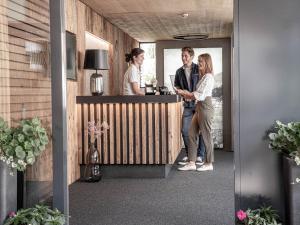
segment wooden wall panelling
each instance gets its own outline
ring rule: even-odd
[[[77,151],[80,149],[78,142],[79,142],[78,137],[78,120],[81,121],[81,119],[77,118],[76,100],[76,96],[78,92],[78,83],[72,80],[67,80],[67,115],[68,137],[68,183],[71,184],[75,180],[80,179],[80,169],[78,166],[79,156],[82,157],[81,151]],[[65,0],[67,9],[65,12],[65,18],[66,22],[65,24],[66,30],[72,33],[77,33],[77,24],[73,22],[77,20],[77,0]]]
[[[101,144],[97,143],[100,151],[103,164],[121,164],[125,165],[140,164],[148,165],[155,164],[173,164],[181,149],[181,102],[177,103],[111,103],[83,104],[84,110],[83,109],[84,126],[86,131],[87,120],[94,120],[102,122],[107,121],[111,129],[107,130],[101,139]],[[88,147],[85,143],[85,148],[84,152],[88,152]]]
[[[103,134],[103,162],[104,164],[108,164],[109,163],[108,159],[109,155],[108,148],[108,133],[111,128],[111,126],[109,130],[105,130]],[[107,104],[103,104],[103,112],[102,110],[103,117],[103,121],[107,121],[105,122],[109,123],[108,118],[107,110],[108,106]]]
[[[101,106],[100,104],[96,104],[95,107],[95,119],[96,125],[98,122],[101,126],[102,123],[101,114]],[[101,146],[102,140],[101,142],[102,134],[101,134],[97,136],[96,144],[97,142],[97,148],[100,154],[99,159],[101,163],[102,161]]]
[[[147,115],[148,121],[148,125],[147,123],[148,129],[148,136],[147,134],[148,141],[148,145],[147,145],[149,149],[148,150],[148,162],[149,164],[153,164],[154,160],[153,155],[153,145],[155,145],[155,143],[153,137],[153,127],[154,123],[153,122],[152,115],[153,111],[152,110],[153,105],[154,104],[150,103],[148,104],[147,105],[147,109],[148,117]]]
[[[174,139],[176,138],[174,134],[175,130],[174,131],[173,122],[171,121],[176,121],[176,117],[175,105],[168,105],[167,107],[167,111],[168,129],[168,149],[168,163],[170,163],[173,159],[174,155],[172,151],[172,149],[174,149],[176,145],[175,146],[173,145],[175,140]]]
[[[155,164],[159,164],[161,159],[160,154],[160,144],[159,146],[160,140],[160,129],[159,125],[160,121],[159,104],[154,104],[154,108],[155,114],[154,112],[155,117],[154,122],[155,120]]]
[[[142,152],[141,150],[142,156],[142,164],[146,164],[147,163],[147,159],[146,150],[147,149],[146,136],[147,127],[146,126],[146,105],[147,104],[143,103],[139,105],[141,105],[141,123],[140,133],[141,139],[141,144]]]
[[[103,40],[103,17],[98,14],[94,11],[92,13],[92,33],[97,36],[102,38]]]
[[[45,71],[37,71],[30,68],[29,55],[25,45],[27,42],[40,43],[42,39],[44,44],[48,44],[49,40],[49,5],[48,1],[41,2],[13,0],[3,1],[0,7],[0,34],[1,62],[5,62],[5,66],[1,63],[1,76],[4,75],[5,79],[1,79],[1,84],[6,87],[1,87],[2,91],[9,90],[6,94],[6,104],[4,107],[1,101],[1,108],[5,108],[10,111],[6,115],[7,120],[12,120],[14,126],[20,119],[31,118],[36,116],[41,119],[43,124],[51,124],[52,115],[51,108],[51,82],[50,78]],[[52,147],[50,142],[47,148],[32,167],[29,168],[27,176],[28,180],[48,181],[52,180]],[[46,68],[50,66],[46,61]],[[5,68],[5,73],[2,72]],[[51,126],[48,127],[51,131]]]
[[[121,133],[121,123],[120,104],[117,104],[115,105],[116,109],[116,115],[115,113],[116,119],[116,159],[115,163],[117,164],[121,164],[121,138],[122,140]]]
[[[81,16],[85,16],[85,31],[87,31],[91,33],[93,33],[92,29],[93,25],[92,9],[89,7],[85,6],[85,13]]]
[[[76,118],[77,118],[76,122],[77,126],[76,128],[77,134],[77,141],[78,147],[77,145],[78,152],[77,165],[75,161],[74,164],[76,165],[73,165],[77,167],[82,163],[83,157],[82,158],[83,144],[83,139],[81,133],[81,132],[83,129],[82,123],[83,107],[82,105],[77,105],[77,113]]]
[[[122,105],[122,136],[123,147],[122,145],[122,154],[123,164],[127,164],[128,163],[127,156],[127,129],[128,131],[127,122],[127,106],[124,102]]]
[[[109,62],[110,66],[109,75],[109,95],[119,95],[122,88],[123,75],[127,68],[124,56],[127,51],[123,46],[131,49],[133,45],[138,46],[138,42],[98,14],[94,10],[78,0],[66,0],[66,30],[76,34],[77,48],[77,81],[68,81],[68,92],[71,87],[76,89],[76,92],[70,91],[68,98],[72,99],[79,95],[83,95],[84,91],[85,74],[83,68],[85,48],[85,30],[111,43],[109,46]],[[101,138],[104,142],[96,144],[101,147],[101,159],[105,163],[114,156],[108,154],[107,146],[110,146],[113,140],[108,138],[112,136],[108,130]],[[70,167],[71,170],[76,170],[80,167],[77,162],[81,162],[81,148],[86,156],[87,146],[87,137],[84,137],[84,142],[77,140],[77,143],[72,144],[72,147],[77,144],[77,149],[79,149],[79,155],[77,159],[73,157],[69,157],[70,163],[76,164],[76,167]],[[108,121],[110,109],[108,105],[104,105],[100,107],[101,113],[102,113],[100,118],[104,121],[111,122]],[[74,125],[69,125],[70,132],[75,132],[80,137],[80,131],[75,126],[81,118],[81,116],[77,115],[77,121],[67,121]],[[73,182],[78,179],[77,172],[69,171],[71,179],[70,182]],[[119,109],[115,107],[116,121],[123,118],[117,118],[118,109],[121,117],[122,106]],[[76,109],[73,103],[68,104],[68,111]],[[88,118],[84,117],[84,125],[86,125]],[[71,149],[68,154],[73,154]],[[118,163],[115,158],[113,163]],[[118,135],[114,133],[117,137],[113,137],[118,139]],[[75,110],[76,114],[80,110]],[[121,43],[121,48],[119,47],[119,43]],[[120,154],[122,149],[120,145]],[[98,113],[98,106],[96,106],[97,111]],[[118,155],[118,151],[114,154]],[[72,176],[76,173],[76,177]],[[84,105],[83,110],[86,109]],[[72,133],[71,136],[75,137]]]
[[[88,108],[88,104],[83,104],[83,111],[84,115],[82,119],[83,119],[83,129],[82,133],[84,142],[83,143],[83,151],[82,155],[84,159],[83,162],[84,165],[86,162],[86,157],[88,150],[89,145],[88,147],[88,145],[89,141],[87,133],[88,122],[89,120],[88,111],[89,113]]]
[[[39,10],[35,11],[34,9],[27,7],[26,9],[26,4],[25,6],[23,1],[21,4],[21,5],[16,4],[12,1],[8,0],[7,2],[10,3],[6,5],[7,11],[7,16],[11,18],[16,19],[20,18],[20,15],[22,15],[26,18],[32,18],[36,20],[37,22],[50,25],[49,24],[49,10],[48,8],[48,12]],[[43,4],[48,4],[48,2],[47,2]]]
[[[115,152],[115,148],[114,143],[115,145],[114,135],[115,127],[114,114],[115,116],[114,109],[114,104],[110,104],[108,105],[109,113],[109,119],[108,123],[111,128],[112,129],[109,129],[109,159],[110,164],[114,164],[115,162],[115,156],[114,158]]]
[[[135,127],[135,158],[135,162],[136,164],[140,164],[141,162],[141,155],[140,140],[140,136],[138,130],[139,132],[140,122],[140,109],[139,104],[134,104],[134,115],[135,121],[134,119]]]
[[[134,138],[133,127],[134,123],[133,122],[135,118],[134,119],[133,110],[133,104],[129,103],[131,104],[128,104],[128,137],[129,141],[128,145],[129,147],[128,151],[129,157],[129,164],[134,164],[134,147],[135,149],[134,142]]]
[[[119,78],[119,71],[120,55],[119,48],[118,33],[118,29],[119,28],[115,27],[113,29],[113,43],[112,41],[113,49],[113,67],[111,71],[110,69],[110,74],[109,74],[113,79],[112,78],[113,82],[111,89],[111,92],[116,95],[121,94],[122,94],[120,87],[120,82],[122,82],[122,79]]]
[[[101,25],[102,23],[103,29],[103,33],[101,37],[105,40],[110,43],[109,48],[109,63],[110,67],[109,74],[109,95],[116,95],[115,87],[116,87],[115,81],[116,83],[115,76],[116,68],[118,65],[118,54],[116,54],[116,49],[117,47],[114,42],[115,38],[114,34],[114,30],[118,28],[113,25],[108,21],[104,19],[103,19]]]
[[[10,83],[9,58],[9,46],[8,42],[9,38],[8,33],[8,18],[4,15],[7,15],[7,10],[5,6],[6,6],[6,2],[4,1],[2,6],[0,6],[0,41],[0,79],[1,77],[0,84],[0,105],[3,110],[1,110],[0,115],[2,118],[10,124]]]
[[[85,75],[83,67],[84,63],[85,45],[85,19],[85,5],[79,1],[77,1],[77,15],[80,15],[80,19],[78,19],[73,23],[77,23],[77,33],[76,37],[77,41],[77,68],[77,77],[78,91],[77,95],[83,95],[84,91],[84,75]]]
[[[122,93],[123,89],[123,80],[124,74],[127,68],[127,66],[125,60],[125,53],[127,52],[125,48],[124,42],[124,38],[125,36],[123,31],[119,30],[118,33],[118,62],[119,60],[118,67],[118,74],[115,74],[115,80],[118,80],[117,84],[119,84],[118,88],[119,89],[115,91],[118,93]]]
[[[65,21],[66,30],[76,34],[78,33],[77,30],[77,23],[74,23],[74,21],[77,21],[77,9],[78,7],[77,2],[79,1],[75,0],[65,0],[67,10],[65,12]]]
[[[78,170],[76,165],[78,161],[78,152],[77,125],[77,119],[76,100],[74,96],[77,92],[77,86],[76,82],[72,82],[68,81],[67,84],[67,108],[68,106],[67,115],[67,123],[68,131],[76,131],[74,132],[68,132],[68,170],[70,171],[68,174],[68,181],[69,185],[72,181],[72,180],[77,179],[79,175]]]
[[[167,161],[166,156],[167,153],[166,148],[166,141],[167,137],[165,136],[167,128],[166,125],[166,119],[165,104],[163,103],[161,103],[160,106],[161,123],[161,143],[162,159],[162,164],[166,164]]]

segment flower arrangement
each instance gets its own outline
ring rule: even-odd
[[[32,165],[35,161],[37,156],[41,155],[41,152],[45,150],[45,147],[49,142],[46,130],[42,127],[41,122],[38,118],[35,118],[21,121],[19,126],[15,127],[9,128],[7,123],[0,117],[0,159],[8,165],[12,170],[16,169],[19,171],[24,171],[27,165]],[[13,171],[9,174],[13,175]]]
[[[89,134],[90,139],[90,143],[93,144],[94,144],[98,137],[102,135],[105,131],[109,129],[109,126],[107,122],[105,120],[104,122],[100,124],[99,120],[98,122],[93,121],[89,121],[88,123],[87,132],[88,136]]]
[[[276,211],[270,207],[261,207],[257,209],[248,209],[247,211],[239,210],[236,214],[238,221],[239,224],[250,225],[280,225],[282,224],[278,222],[279,217]]]
[[[5,225],[38,225],[42,224],[49,225],[64,225],[65,223],[65,215],[56,209],[52,210],[48,206],[40,205],[36,205],[35,207],[26,209],[22,209],[17,212],[13,212],[9,213],[8,217],[4,224]]]
[[[274,126],[274,131],[270,132],[268,136],[270,141],[269,146],[269,147],[275,151],[282,153],[295,161],[296,165],[300,166],[300,122],[292,122],[285,124],[277,120]],[[296,178],[296,183],[300,183],[300,178]]]

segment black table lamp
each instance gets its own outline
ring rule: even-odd
[[[96,73],[92,74],[90,78],[90,90],[93,96],[94,95],[102,95],[104,90],[103,78],[102,74],[98,74],[97,70],[109,70],[108,59],[108,52],[107,50],[95,49],[88,49],[85,51],[84,68],[85,69],[92,69],[96,70],[96,72]]]

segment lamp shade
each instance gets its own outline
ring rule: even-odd
[[[100,49],[89,49],[85,51],[84,68],[85,69],[106,70],[110,69],[109,68],[108,61],[108,51]]]

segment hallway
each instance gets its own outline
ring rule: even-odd
[[[173,167],[167,179],[104,179],[98,183],[93,184],[77,182],[70,186],[70,224],[75,225],[173,225],[230,225],[234,224],[234,184],[233,161],[233,152],[215,151],[216,162],[214,171],[202,173],[196,172],[180,172],[176,170],[177,166]]]

